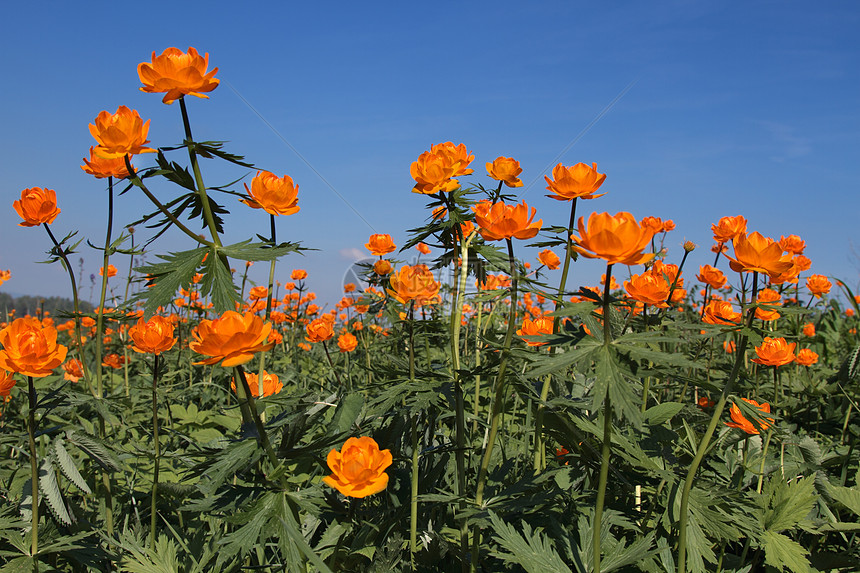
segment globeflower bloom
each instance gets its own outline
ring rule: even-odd
[[[813,365],[818,362],[819,355],[810,349],[806,348],[802,348],[797,354],[795,358],[796,363],[803,366],[809,366]]]
[[[515,238],[523,240],[532,238],[538,234],[542,224],[542,219],[533,222],[536,212],[536,208],[530,208],[525,202],[515,205],[508,205],[502,202],[491,203],[487,200],[483,200],[472,207],[472,211],[476,214],[475,221],[484,240],[490,241]]]
[[[140,90],[148,93],[165,93],[163,103],[170,104],[187,94],[202,98],[209,98],[203,92],[210,92],[218,86],[220,81],[214,77],[219,68],[207,72],[209,53],[201,57],[194,47],[189,47],[187,54],[175,47],[171,47],[164,50],[159,57],[153,50],[151,63],[143,62],[138,65],[138,72],[140,80],[144,85]]]
[[[719,289],[726,285],[727,279],[723,273],[718,269],[709,265],[699,266],[700,272],[696,277],[697,279],[715,289]]]
[[[389,476],[385,471],[392,463],[393,459],[390,450],[380,450],[376,441],[369,437],[353,438],[348,439],[344,444],[340,452],[334,449],[330,451],[327,457],[327,464],[332,474],[323,478],[323,482],[334,488],[347,497],[362,498],[382,491],[387,487]]]
[[[263,398],[281,392],[283,385],[279,380],[278,375],[264,370],[263,375]],[[260,398],[259,385],[259,376],[255,373],[249,372],[245,372],[246,381],[253,397]],[[231,389],[236,392],[236,386],[235,377],[231,381]]]
[[[154,315],[148,321],[144,321],[143,317],[139,318],[138,322],[129,329],[128,334],[132,342],[132,350],[138,353],[147,353],[158,355],[172,348],[176,341],[174,334],[175,325],[168,319],[162,316]]]
[[[373,269],[376,274],[380,276],[384,276],[389,274],[392,272],[393,268],[389,260],[382,259],[375,262],[373,266]]]
[[[387,290],[390,295],[402,304],[407,304],[414,300],[417,305],[431,303],[437,296],[441,285],[435,279],[432,273],[425,264],[412,266],[404,265],[390,277],[390,286]]]
[[[597,172],[596,163],[592,163],[592,167],[580,162],[570,167],[566,167],[560,163],[553,169],[552,179],[545,175],[547,187],[553,194],[547,197],[562,201],[568,201],[576,198],[589,199],[597,198],[606,194],[594,194],[604,182],[606,175]]]
[[[119,179],[123,179],[129,177],[129,173],[125,164],[124,157],[122,156],[111,158],[104,157],[95,152],[95,148],[92,145],[89,149],[90,160],[83,158],[84,165],[81,165],[81,169],[97,178],[102,178],[113,177]]]
[[[117,269],[114,265],[110,264],[108,266],[108,270],[107,275],[109,278],[117,275],[118,270]],[[100,267],[99,272],[99,276],[104,276],[104,267]]]
[[[290,176],[286,175],[279,177],[268,171],[258,171],[252,180],[251,189],[245,184],[245,189],[250,198],[241,202],[255,209],[262,209],[272,215],[292,215],[300,210],[297,197],[299,186],[294,184]]]
[[[224,367],[238,366],[251,360],[256,352],[271,350],[275,343],[266,343],[272,327],[269,322],[264,322],[262,318],[250,312],[242,315],[234,311],[227,311],[220,317],[213,320],[202,320],[198,326],[192,330],[193,340],[188,344],[192,351],[210,357],[194,364],[212,365],[221,362]]]
[[[832,284],[825,275],[816,274],[807,278],[806,285],[809,290],[814,297],[819,298],[830,291],[832,287]]]
[[[369,241],[364,246],[375,256],[382,256],[396,250],[396,246],[393,242],[391,236],[388,234],[373,234],[369,237]]]
[[[806,242],[801,239],[798,235],[789,235],[788,237],[784,236],[781,236],[779,243],[781,247],[784,251],[793,255],[802,255],[806,247]]]
[[[307,271],[300,269],[296,269],[292,271],[290,276],[292,280],[301,280],[305,279],[308,275]]]
[[[41,321],[33,317],[22,317],[15,320],[0,331],[0,343],[4,347],[0,352],[0,369],[34,377],[46,377],[65,360],[68,348],[57,343],[57,330],[53,327],[43,327]]]
[[[735,311],[731,303],[726,301],[712,301],[704,308],[704,313],[702,317],[702,321],[709,324],[736,326],[740,324],[742,317],[741,313]]]
[[[144,146],[149,142],[146,138],[148,134],[150,119],[144,123],[136,110],[132,110],[125,106],[120,106],[114,114],[107,111],[100,112],[96,118],[95,123],[89,125],[89,131],[100,145],[93,150],[96,154],[106,158],[121,158],[130,155],[156,151]]]
[[[306,325],[306,335],[305,340],[313,343],[326,341],[333,337],[333,325],[331,319],[324,317],[315,319]]]
[[[816,333],[815,326],[813,323],[807,323],[803,326],[802,331],[803,335],[809,337],[814,337]]]
[[[471,174],[474,170],[466,168],[475,157],[466,150],[465,144],[454,145],[451,141],[431,146],[431,151],[426,151],[419,156],[418,160],[411,165],[410,172],[416,184],[413,188],[413,193],[430,194],[437,192],[449,192],[456,189],[461,185],[454,177]]]
[[[349,333],[344,333],[338,337],[337,344],[339,348],[340,352],[351,352],[355,350],[357,346],[357,338],[353,334]]]
[[[756,231],[748,235],[741,234],[733,240],[735,258],[726,255],[730,262],[730,267],[737,272],[750,272],[754,271],[766,274],[770,276],[779,276],[794,267],[790,257],[783,257],[783,251],[777,242],[772,239],[763,236]]]
[[[57,206],[56,195],[55,190],[36,187],[25,189],[21,192],[21,199],[13,201],[13,207],[18,214],[24,220],[18,225],[24,227],[31,227],[40,225],[44,223],[52,223],[61,211]]]
[[[606,260],[608,264],[619,264],[630,265],[645,263],[653,258],[653,254],[645,254],[641,252],[648,246],[654,234],[649,230],[640,226],[632,215],[626,212],[620,212],[613,216],[608,213],[593,213],[589,216],[587,229],[584,223],[584,218],[580,217],[578,223],[579,236],[571,234],[571,239],[576,242],[573,248],[582,255],[588,258],[598,258]]]
[[[740,409],[737,405],[733,403],[730,410],[730,416],[733,422],[726,422],[727,426],[740,429],[747,433],[756,435],[760,433],[758,429],[752,422],[745,418]],[[741,399],[765,413],[771,413],[771,408],[768,402],[760,404],[754,400],[743,398]],[[767,429],[774,422],[774,418],[766,418],[767,421],[763,420],[757,420],[758,426],[762,429]]]
[[[776,366],[780,366],[791,363],[795,358],[794,354],[796,343],[788,344],[784,338],[776,338],[766,337],[760,346],[755,347],[755,351],[758,357],[751,361],[763,365]]]
[[[540,316],[532,320],[525,316],[521,328],[516,331],[517,335],[522,337],[527,336],[540,336],[553,333],[553,326],[554,318],[547,316]],[[532,347],[542,346],[548,343],[539,341],[525,339],[526,344]]]
[[[711,227],[714,236],[714,240],[718,243],[726,243],[731,241],[735,238],[746,233],[747,220],[742,216],[738,215],[733,217],[722,217],[719,222]]]
[[[558,268],[560,264],[560,258],[554,252],[549,249],[545,249],[538,254],[538,261],[545,266],[550,270],[554,270]]]
[[[520,166],[519,162],[512,158],[498,157],[491,163],[486,163],[486,168],[491,178],[502,182],[508,187],[522,187],[523,183],[518,177],[523,170]]]
[[[74,383],[78,382],[78,380],[84,376],[82,362],[78,359],[72,359],[63,363],[62,365],[64,372],[64,380],[68,380]]]
[[[769,289],[764,289],[758,292],[756,300],[757,303],[772,306],[781,306],[781,296],[775,290]],[[763,308],[757,308],[755,312],[755,317],[765,321],[777,320],[780,316],[779,312],[775,310],[770,310]]]
[[[12,372],[0,369],[0,397],[5,402],[9,401],[12,388],[16,385],[16,381]]]
[[[667,308],[670,291],[670,285],[662,273],[647,271],[639,275],[633,275],[630,280],[624,282],[624,287],[628,295],[634,300],[660,308]]]

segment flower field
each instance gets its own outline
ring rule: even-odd
[[[186,138],[181,143],[148,141],[149,120],[125,106],[99,113],[88,128],[95,141],[80,168],[106,186],[106,237],[86,239],[103,252],[99,302],[93,312],[82,311],[71,257],[80,241],[62,215],[63,194],[37,186],[23,190],[11,206],[67,274],[75,312],[0,317],[0,562],[3,571],[158,572],[258,571],[649,572],[860,572],[860,405],[860,297],[836,278],[817,274],[804,240],[789,229],[776,240],[750,229],[744,215],[720,212],[712,223],[713,244],[672,247],[673,220],[599,211],[605,178],[595,163],[558,164],[545,179],[547,192],[564,214],[541,213],[517,195],[523,171],[515,158],[499,157],[480,168],[466,144],[439,143],[419,155],[410,167],[416,198],[426,206],[426,222],[398,246],[389,234],[372,234],[363,247],[373,259],[332,308],[315,301],[314,277],[297,267],[295,254],[314,245],[279,238],[286,217],[302,217],[299,185],[288,175],[262,171],[222,142],[194,140],[192,113],[220,84],[207,54],[170,48],[137,66],[142,90],[178,110]],[[256,209],[263,232],[236,244],[221,243],[235,209]],[[135,222],[113,220],[113,205],[126,193],[146,196],[152,209]],[[598,285],[574,288],[580,258],[600,260],[606,271]],[[237,170],[238,181],[226,187],[207,187],[205,167],[215,161]],[[713,264],[692,268],[684,265],[694,249],[712,250]],[[164,247],[158,237],[169,228],[187,235],[182,248]],[[247,269],[254,263],[269,268],[267,284],[251,285]],[[155,230],[142,241],[132,225]],[[12,269],[0,273],[0,284],[15,277]],[[108,300],[108,282],[123,296]]]

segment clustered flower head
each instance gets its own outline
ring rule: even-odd
[[[179,48],[171,47],[164,50],[158,57],[153,50],[151,63],[143,62],[138,65],[138,72],[140,80],[144,85],[140,90],[148,93],[165,93],[163,103],[170,104],[187,94],[202,98],[209,98],[204,92],[210,92],[218,86],[220,81],[214,77],[219,68],[207,71],[209,54],[201,57],[194,47],[189,47],[188,52],[182,52]]]

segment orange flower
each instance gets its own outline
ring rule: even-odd
[[[753,423],[746,419],[737,405],[733,403],[729,413],[733,422],[726,422],[727,426],[740,429],[749,434],[759,434],[759,429]],[[754,400],[743,398],[741,399],[765,413],[770,413],[771,409],[769,403],[764,403],[760,404]],[[762,429],[767,429],[774,421],[773,417],[757,420],[758,426]]]
[[[536,236],[542,225],[542,219],[533,222],[536,212],[536,208],[530,208],[525,202],[515,205],[508,205],[502,202],[491,203],[487,200],[483,200],[472,207],[472,211],[477,215],[475,220],[484,239],[490,241],[515,238],[524,240]]]
[[[735,312],[731,303],[724,301],[711,301],[705,308],[704,313],[702,317],[702,321],[709,324],[736,326],[741,322],[742,316],[740,312]]]
[[[469,175],[473,173],[473,169],[467,167],[474,159],[474,155],[469,152],[463,143],[456,145],[449,141],[433,145],[430,151],[434,154],[445,158],[448,164],[452,166],[453,172],[453,176],[456,177],[463,175]]]
[[[697,406],[702,409],[706,409],[715,406],[716,402],[705,396],[698,397]]]
[[[300,269],[296,269],[291,272],[291,279],[294,280],[302,280],[306,278],[308,274],[307,271]]]
[[[733,240],[733,239],[746,233],[747,220],[742,216],[738,215],[733,217],[722,217],[719,222],[711,227],[714,236],[714,240],[718,243],[726,243]]]
[[[471,174],[474,170],[466,168],[474,158],[467,150],[464,144],[455,145],[451,142],[433,145],[430,151],[426,151],[419,156],[418,160],[411,165],[410,172],[417,185],[413,186],[413,193],[430,194],[438,191],[447,192],[453,191],[459,187],[459,183],[454,177]]]
[[[719,289],[726,285],[727,279],[720,270],[710,265],[699,266],[700,274],[696,275],[697,279],[715,289]]]
[[[85,172],[98,178],[102,178],[113,177],[119,179],[127,178],[129,174],[125,164],[124,157],[107,158],[95,153],[95,147],[89,147],[90,159],[83,158],[85,165],[80,166]]]
[[[581,162],[570,167],[566,167],[560,163],[552,171],[553,180],[546,176],[547,187],[553,194],[547,197],[562,201],[568,201],[576,198],[589,199],[597,198],[605,194],[593,194],[603,183],[607,175],[596,172],[596,163],[592,163],[591,167]]]
[[[200,324],[192,330],[193,339],[189,344],[190,350],[211,357],[194,364],[210,365],[223,361],[221,366],[228,367],[240,365],[250,361],[256,352],[271,350],[275,343],[266,343],[272,327],[269,322],[264,322],[262,318],[250,312],[242,315],[234,311],[226,311],[222,316],[214,320],[201,320]]]
[[[832,285],[825,275],[816,274],[807,278],[806,285],[815,298],[821,298],[823,294],[827,294],[831,289]]]
[[[664,231],[664,224],[661,218],[652,216],[648,216],[643,218],[640,224],[643,228],[647,228],[655,235]]]
[[[146,139],[148,132],[150,120],[143,122],[136,110],[132,110],[125,106],[120,106],[114,114],[107,111],[101,111],[95,120],[95,124],[89,124],[89,131],[100,145],[93,150],[96,154],[106,158],[120,158],[129,155],[156,151],[143,146],[150,142]]]
[[[796,363],[805,366],[810,366],[818,362],[819,355],[810,349],[806,348],[802,348],[797,354],[795,358]]]
[[[170,104],[187,94],[202,98],[209,98],[203,92],[210,92],[218,86],[220,80],[214,77],[217,67],[207,73],[209,53],[201,57],[194,47],[189,47],[187,54],[175,47],[171,47],[164,50],[159,57],[153,50],[151,63],[143,62],[138,65],[139,78],[144,85],[140,90],[147,93],[165,93],[163,103]]]
[[[517,335],[522,337],[527,336],[540,336],[553,333],[553,318],[548,316],[540,316],[532,320],[525,316],[521,328],[516,331]],[[527,345],[534,347],[546,345],[546,342],[524,339]]]
[[[763,236],[756,231],[748,235],[741,234],[733,240],[735,258],[726,255],[730,262],[730,267],[737,272],[750,272],[755,271],[767,274],[771,276],[777,276],[790,270],[793,265],[789,257],[783,257],[783,251],[777,242],[772,239]]]
[[[814,324],[812,323],[806,323],[803,327],[802,332],[804,336],[810,337],[814,337],[816,333]]]
[[[382,256],[396,250],[396,246],[393,242],[391,236],[388,234],[373,234],[369,237],[369,241],[364,246],[375,256]]]
[[[373,269],[376,274],[380,276],[384,276],[389,274],[392,272],[393,268],[389,260],[382,259],[375,262],[373,266]]]
[[[781,298],[778,292],[771,289],[762,289],[757,296],[757,303],[765,304],[771,306],[781,306]],[[762,308],[757,308],[755,312],[755,317],[765,321],[777,320],[780,316],[779,312]]]
[[[54,190],[37,187],[25,189],[21,192],[21,199],[13,202],[14,209],[24,221],[18,225],[24,227],[31,227],[40,225],[43,223],[52,223],[61,211],[57,206],[56,198],[56,194]]]
[[[278,375],[263,370],[263,398],[281,392],[283,385],[279,380]],[[249,372],[245,372],[245,377],[252,395],[256,398],[260,397],[259,388],[259,376],[255,373]],[[234,377],[231,381],[231,388],[235,393],[237,388]]]
[[[732,353],[735,352],[736,348],[736,343],[733,341],[724,341],[723,346],[724,350],[728,353]]]
[[[138,353],[149,353],[157,355],[168,350],[173,347],[176,341],[174,334],[175,325],[167,318],[157,315],[151,317],[148,321],[144,321],[144,317],[139,318],[138,322],[129,329],[128,334],[132,342],[132,350]]]
[[[762,365],[781,366],[792,362],[795,358],[794,351],[797,343],[788,344],[784,338],[776,338],[766,337],[761,345],[754,348],[758,357],[751,360],[754,362]]]
[[[523,187],[523,182],[517,177],[523,171],[518,161],[512,158],[498,157],[491,163],[486,163],[486,168],[491,178],[502,182],[508,187]]]
[[[42,323],[36,318],[30,316],[16,319],[0,331],[0,343],[4,347],[0,352],[0,368],[12,372],[34,377],[44,377],[48,375],[66,359],[67,350],[65,346],[57,344],[57,330],[53,327],[43,327]]]
[[[306,329],[307,336],[304,339],[313,343],[329,340],[333,335],[333,327],[332,320],[325,317],[320,317],[307,324]]]
[[[806,247],[806,243],[798,235],[790,235],[787,237],[781,236],[779,243],[783,251],[790,253],[793,255],[802,255]]]
[[[117,271],[118,273],[117,269],[114,265],[110,264],[108,266],[108,275],[107,275],[109,278],[117,275]],[[99,272],[99,276],[104,276],[104,267],[100,267]]]
[[[337,344],[341,352],[351,352],[355,350],[357,346],[357,338],[353,334],[349,333],[344,333],[338,337]]]
[[[0,285],[1,285],[5,282],[11,279],[11,270],[8,269],[4,271],[0,271]]]
[[[600,258],[606,260],[609,265],[617,263],[628,265],[645,263],[653,258],[654,254],[642,254],[643,249],[652,241],[653,233],[649,230],[640,226],[629,212],[620,212],[613,216],[608,213],[592,213],[589,218],[587,231],[584,222],[584,218],[580,217],[578,223],[579,236],[571,235],[571,239],[575,241],[574,249],[579,253],[588,258]]]
[[[64,379],[73,382],[78,382],[79,379],[84,376],[82,364],[79,359],[71,359],[62,364],[64,372]]]
[[[554,270],[558,268],[560,264],[560,259],[554,252],[548,249],[541,251],[538,255],[538,260],[550,270]]]
[[[116,353],[112,353],[105,356],[102,361],[102,365],[109,367],[113,369],[118,369],[122,368],[127,361],[125,357],[120,355]]]
[[[811,267],[812,261],[807,257],[803,255],[795,255],[792,259],[797,269],[798,273],[807,270]]]
[[[385,471],[392,463],[393,459],[390,450],[380,450],[376,441],[369,437],[356,438],[352,437],[345,442],[340,452],[334,449],[330,451],[327,457],[327,464],[333,475],[323,477],[323,482],[334,488],[347,497],[362,498],[383,491],[387,486],[389,478]]]
[[[252,181],[251,189],[245,184],[243,184],[250,198],[240,201],[255,209],[262,209],[272,215],[292,215],[300,210],[297,197],[299,186],[294,184],[290,176],[286,175],[280,178],[268,171],[258,171]]]
[[[416,245],[416,249],[421,253],[427,255],[431,253],[431,249],[425,243],[421,242]]]
[[[2,397],[4,401],[9,401],[12,388],[16,385],[16,381],[13,373],[2,369],[0,369],[0,397]]]
[[[437,296],[441,285],[435,279],[432,273],[425,264],[411,266],[405,265],[390,277],[390,288],[386,290],[394,298],[404,305],[414,300],[417,305],[431,303]]]
[[[669,296],[670,286],[663,274],[650,270],[638,275],[633,275],[629,281],[624,281],[624,287],[630,297],[634,300],[660,308],[668,308],[667,300]]]
[[[249,300],[258,300],[267,298],[268,294],[268,287],[264,286],[257,286],[252,288],[249,292]]]

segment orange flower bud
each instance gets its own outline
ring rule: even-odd
[[[546,196],[561,201],[568,201],[576,198],[593,199],[604,195],[595,193],[605,180],[606,175],[597,172],[596,163],[592,163],[591,167],[581,162],[570,167],[566,167],[560,163],[553,169],[552,179],[546,176],[547,188],[554,194]]]
[[[375,262],[373,266],[373,269],[376,274],[382,276],[388,275],[392,272],[393,268],[389,260],[382,259]]]
[[[0,331],[0,343],[4,347],[0,352],[0,369],[34,377],[44,377],[48,375],[66,359],[67,350],[65,346],[57,344],[57,330],[53,327],[44,327],[38,319],[33,317],[25,317],[16,319]]]
[[[308,275],[307,271],[300,269],[296,269],[291,272],[291,279],[294,280],[301,280],[305,279]]]
[[[498,157],[491,163],[486,163],[486,168],[490,177],[495,180],[503,182],[508,187],[522,187],[523,183],[518,177],[523,170],[520,166],[519,162],[512,158]]]
[[[143,122],[136,110],[132,110],[125,106],[120,106],[114,114],[107,111],[101,111],[95,120],[95,124],[89,124],[89,131],[100,145],[93,150],[96,154],[106,158],[121,158],[130,155],[156,151],[144,145],[150,142],[146,139],[148,132],[150,120]]]
[[[21,192],[21,199],[13,202],[14,209],[23,220],[18,226],[29,227],[41,225],[43,223],[52,223],[61,211],[57,206],[56,198],[56,194],[54,190],[37,187],[25,189]]]
[[[431,253],[431,249],[425,243],[421,242],[416,245],[416,249],[421,253],[427,255]]]
[[[380,450],[376,441],[369,437],[351,438],[345,442],[340,452],[334,449],[330,451],[327,457],[327,464],[333,475],[324,477],[323,482],[334,488],[347,497],[362,498],[383,491],[387,486],[389,478],[385,471],[392,463],[393,459],[390,450]]]
[[[217,67],[207,73],[209,53],[201,57],[194,47],[189,47],[187,54],[174,47],[166,48],[159,57],[153,50],[151,63],[143,62],[138,65],[138,72],[140,80],[144,85],[140,90],[148,93],[165,93],[163,103],[170,104],[187,94],[202,98],[209,98],[203,92],[210,92],[218,86],[220,81],[213,76],[218,71]]]
[[[369,237],[369,241],[364,246],[375,256],[382,256],[396,250],[396,246],[393,242],[391,236],[388,234],[373,234]]]
[[[167,318],[157,315],[151,317],[148,321],[144,321],[143,317],[139,318],[138,322],[129,329],[128,334],[132,342],[132,350],[138,353],[149,353],[157,355],[168,350],[173,347],[176,341],[174,334],[175,325]]]
[[[286,175],[280,178],[268,171],[258,171],[252,181],[251,189],[245,184],[243,184],[250,198],[240,201],[253,208],[263,210],[272,215],[292,215],[300,210],[297,197],[299,186],[294,184],[290,176]]]
[[[114,265],[110,264],[108,266],[108,271],[107,275],[109,278],[117,275],[117,271],[118,273],[117,269]],[[99,272],[99,276],[104,276],[104,267],[100,267]]]
[[[803,327],[802,332],[804,336],[810,337],[814,337],[816,333],[815,327],[813,323],[806,323]]]

